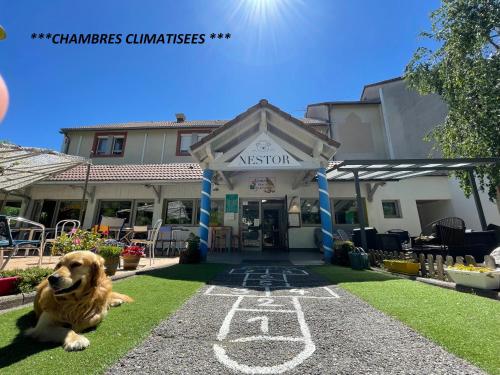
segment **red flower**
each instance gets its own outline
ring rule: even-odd
[[[122,252],[122,256],[128,256],[143,257],[145,256],[144,247],[138,246],[127,246]]]

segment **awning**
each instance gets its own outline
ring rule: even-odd
[[[23,147],[7,143],[0,143],[0,192],[9,193],[24,188],[37,182],[56,175],[78,165],[91,163],[88,159],[80,157],[68,155],[47,149],[28,147]]]
[[[442,173],[446,171],[467,170],[486,165],[500,164],[500,158],[468,158],[446,159],[392,159],[354,160],[336,161],[330,164],[330,168],[326,171],[328,180],[350,180],[354,179],[354,172],[357,171],[360,180],[399,180],[412,177]]]

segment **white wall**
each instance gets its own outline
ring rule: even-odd
[[[452,205],[454,210],[455,216],[462,218],[465,221],[466,227],[475,230],[481,230],[479,218],[473,197],[466,198],[463,192],[460,188],[458,180],[450,178],[448,182],[450,192],[452,199]],[[488,224],[492,223],[500,226],[500,215],[498,207],[496,203],[490,201],[486,192],[479,191],[480,198],[485,216],[487,225]]]

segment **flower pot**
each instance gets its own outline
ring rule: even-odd
[[[484,272],[457,270],[458,269],[447,268],[446,271],[450,278],[457,284],[482,289],[500,289],[500,270],[493,270],[490,272]]]
[[[19,276],[15,276],[13,277],[8,277],[0,278],[0,296],[8,295],[11,294],[15,293],[17,283],[19,282],[20,278]]]
[[[138,256],[123,256],[123,266],[124,270],[135,270],[139,264],[141,258]]]
[[[390,272],[400,273],[412,276],[417,276],[420,268],[420,264],[413,262],[406,262],[390,260],[384,260],[384,267]]]
[[[105,271],[106,275],[111,276],[115,274],[120,262],[120,260],[119,256],[115,256],[117,257],[113,257],[105,258],[104,267],[105,265]]]

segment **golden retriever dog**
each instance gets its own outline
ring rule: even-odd
[[[105,275],[103,258],[89,251],[76,251],[64,255],[56,266],[53,274],[37,286],[37,292],[34,303],[34,309],[38,320],[36,326],[26,331],[27,335],[40,341],[61,343],[66,351],[82,350],[89,346],[89,340],[79,333],[89,328],[97,326],[105,317],[109,307],[120,305],[124,302],[133,302],[130,297],[112,291],[112,281]]]

